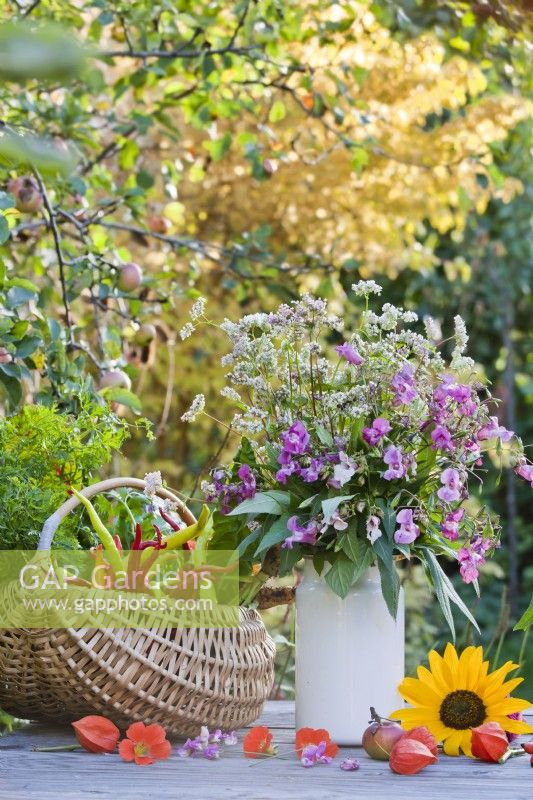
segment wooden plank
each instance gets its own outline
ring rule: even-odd
[[[282,758],[260,761],[243,759],[240,745],[226,749],[219,762],[209,762],[203,759],[172,759],[144,769],[123,762],[116,756],[95,756],[81,751],[46,753],[33,752],[32,747],[72,743],[72,734],[66,727],[56,728],[35,724],[0,739],[0,800],[55,800],[59,796],[69,800],[107,799],[112,800],[143,800],[157,793],[158,800],[182,798],[197,800],[332,800],[344,798],[387,800],[414,800],[418,799],[449,800],[454,795],[465,800],[489,797],[498,800],[532,800],[532,775],[528,756],[511,759],[504,765],[490,765],[464,758],[449,758],[441,756],[438,764],[413,777],[393,775],[386,763],[370,760],[360,748],[345,748],[331,765],[303,769],[293,754],[293,704],[286,702],[268,703],[259,723],[272,727]],[[358,772],[343,772],[339,767],[340,759],[347,755],[358,757],[362,766]]]

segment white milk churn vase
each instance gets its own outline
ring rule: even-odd
[[[404,595],[400,589],[397,619],[392,618],[383,599],[378,567],[370,567],[352,587],[344,599],[336,595],[316,571],[311,558],[305,558],[303,579],[296,591],[296,727],[327,728],[333,741],[340,745],[360,745],[363,733],[370,720],[370,705],[383,717],[403,705],[397,689],[404,676]]]

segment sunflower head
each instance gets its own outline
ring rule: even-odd
[[[508,715],[528,709],[530,701],[510,697],[511,692],[522,682],[524,678],[505,679],[519,666],[509,661],[498,669],[489,673],[489,663],[483,659],[483,647],[467,647],[459,656],[454,646],[448,642],[443,657],[433,650],[429,654],[430,670],[420,665],[417,670],[418,678],[405,678],[399,687],[400,694],[412,707],[399,709],[388,716],[394,719],[399,719],[406,730],[419,726],[426,726],[439,742],[443,742],[445,754],[458,756],[461,751],[471,757],[471,729],[487,722],[498,722],[506,732],[519,734],[533,732],[533,727],[519,719],[510,719]]]

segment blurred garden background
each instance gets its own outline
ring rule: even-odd
[[[469,352],[490,380],[502,424],[533,442],[532,306],[531,3],[484,0],[477,2],[246,0],[239,1],[131,0],[2,0],[0,16],[0,548],[34,548],[44,519],[65,499],[65,482],[80,486],[105,474],[142,475],[155,469],[198,510],[208,469],[231,458],[238,440],[205,414],[192,426],[180,420],[198,392],[221,421],[231,414],[219,392],[224,380],[217,329],[186,338],[190,307],[199,296],[207,297],[207,314],[213,321],[271,308],[310,289],[327,298],[348,322],[357,314],[349,286],[369,277],[383,285],[382,299],[408,308],[436,320],[446,341],[457,313],[466,320],[470,332]],[[528,684],[522,695],[533,699],[533,653],[524,632],[512,630],[533,593],[533,522],[530,487],[510,469],[495,467],[483,477],[490,507],[502,517],[502,547],[480,575],[481,598],[470,585],[457,587],[478,620],[490,660],[519,659]],[[450,635],[417,566],[406,573],[408,671]],[[279,644],[276,696],[290,697],[293,686],[293,610],[281,607],[264,615]],[[94,544],[82,514],[62,527],[61,544],[75,548]],[[474,630],[457,618],[459,643],[480,641]]]

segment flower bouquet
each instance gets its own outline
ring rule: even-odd
[[[233,349],[221,359],[229,381],[221,394],[235,403],[236,411],[229,429],[241,435],[240,447],[231,466],[215,469],[204,487],[208,500],[216,505],[215,532],[210,547],[238,548],[244,577],[249,576],[243,599],[249,602],[273,571],[286,576],[303,556],[309,556],[331,590],[342,598],[372,564],[378,566],[384,598],[391,615],[396,616],[400,587],[396,560],[420,561],[453,632],[452,602],[475,624],[473,618],[438,561],[441,556],[456,561],[463,580],[476,586],[479,568],[498,545],[499,529],[495,516],[479,502],[485,449],[498,454],[505,443],[507,459],[524,478],[533,478],[533,466],[524,458],[521,440],[499,424],[487,385],[475,363],[464,355],[468,339],[463,320],[457,315],[447,361],[436,341],[436,326],[430,318],[425,320],[426,336],[408,327],[417,321],[417,314],[385,303],[379,314],[370,309],[370,296],[382,292],[374,281],[362,281],[351,288],[362,301],[358,328],[345,332],[342,318],[330,314],[325,300],[307,294],[291,304],[282,304],[275,312],[246,315],[237,324],[226,319],[219,328],[228,336]],[[190,336],[197,324],[208,323],[203,299],[197,302],[182,337]],[[204,398],[199,394],[184,419],[191,420],[204,410]],[[470,498],[469,484],[475,484],[476,494]]]

